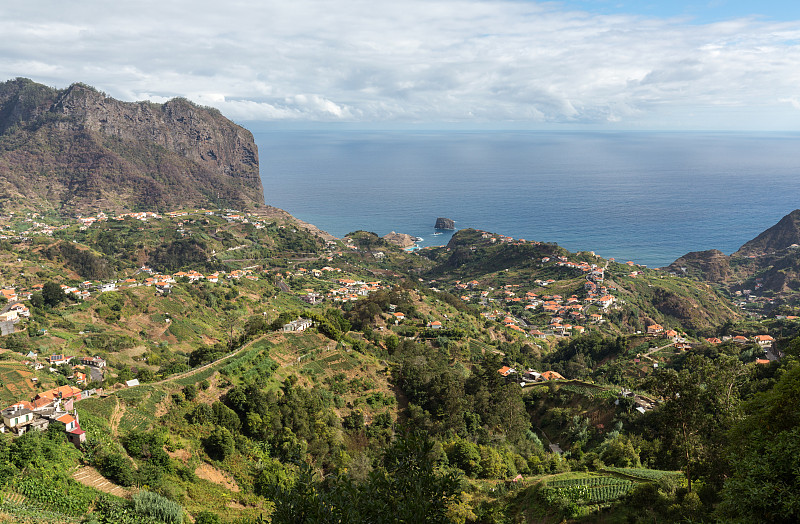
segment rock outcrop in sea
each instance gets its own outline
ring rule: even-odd
[[[453,220],[448,218],[438,217],[434,226],[436,230],[437,229],[454,230],[455,228],[455,224]]]

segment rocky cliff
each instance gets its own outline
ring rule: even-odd
[[[454,230],[455,228],[455,224],[453,220],[448,218],[438,217],[435,223],[435,229],[439,229]]]
[[[95,209],[166,209],[184,206],[209,206],[248,209],[263,205],[263,193],[258,170],[258,152],[250,132],[226,119],[217,110],[198,106],[184,99],[174,99],[164,104],[120,102],[84,84],[75,84],[63,90],[52,89],[24,78],[0,83],[0,205],[6,208],[23,206],[72,212],[83,212]]]
[[[397,233],[393,231],[392,232],[382,237],[383,239],[392,244],[402,248],[407,248],[412,246],[416,243],[416,238],[411,236],[412,235]]]

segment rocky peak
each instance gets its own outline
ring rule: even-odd
[[[60,91],[23,78],[0,84],[0,174],[5,175],[5,181],[0,180],[0,202],[30,201],[39,206],[85,210],[93,206],[105,205],[108,209],[154,207],[161,208],[188,205],[246,208],[263,205],[263,191],[260,180],[258,152],[251,133],[223,117],[218,110],[196,105],[179,97],[162,104],[120,101],[80,82]]]
[[[754,239],[744,244],[733,256],[739,256],[760,255],[773,253],[788,248],[794,244],[800,244],[800,209],[797,209],[783,217],[778,223],[761,233]]]

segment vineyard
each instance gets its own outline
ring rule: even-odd
[[[232,359],[220,369],[220,373],[228,377],[239,377],[242,381],[246,381],[255,377],[269,378],[278,366],[277,362],[269,357],[269,350],[266,341],[259,341]]]
[[[17,492],[25,497],[26,504],[35,505],[45,509],[73,516],[81,516],[88,512],[89,507],[96,496],[97,492],[78,483],[63,475],[26,475],[15,478],[11,485]]]
[[[342,345],[332,352],[326,353],[328,354],[320,359],[316,351],[303,355],[303,359],[305,363],[302,369],[305,374],[316,375],[323,374],[327,371],[336,372],[346,372],[357,367],[360,363],[355,353],[348,353],[344,347]]]
[[[12,522],[20,524],[79,524],[84,519],[77,517],[70,517],[62,514],[33,507],[23,504],[17,504],[9,502],[0,504],[0,522]]]
[[[588,398],[593,398],[606,392],[600,387],[586,385],[577,383],[566,383],[559,386],[559,390],[584,396]]]
[[[632,481],[608,475],[589,474],[575,478],[573,474],[567,474],[562,478],[556,478],[545,481],[541,489],[541,494],[546,500],[551,502],[560,499],[566,499],[577,505],[600,505],[614,502],[629,492],[636,483]]]
[[[568,479],[562,479],[550,480],[545,483],[546,487],[555,488],[580,486],[591,487],[606,486],[623,484],[629,486],[631,481],[611,476],[587,476],[583,477]]]
[[[112,396],[102,398],[89,398],[84,400],[79,403],[79,408],[99,417],[106,421],[110,420],[118,401]]]
[[[475,339],[469,339],[468,343],[468,347],[470,352],[473,356],[479,356],[485,353],[490,353],[497,348],[492,347],[487,344]]]
[[[606,467],[602,471],[623,476],[642,481],[653,481],[658,480],[664,477],[668,477],[672,476],[677,477],[682,477],[683,473],[679,471],[672,471],[656,470],[640,468],[628,468]]]
[[[124,413],[120,421],[119,431],[124,434],[134,430],[146,430],[155,422],[153,415],[156,411],[156,405],[164,399],[166,394],[163,390],[157,389],[152,386],[141,386],[139,387],[120,390],[116,395],[124,405],[125,409]]]

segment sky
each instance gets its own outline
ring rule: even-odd
[[[33,0],[0,3],[0,81],[23,76],[60,89],[81,81],[122,100],[162,102],[177,95],[221,110],[226,116],[253,129],[316,126],[506,129],[800,130],[800,2],[759,1],[571,0],[544,2],[521,0],[291,0],[287,1],[129,0]]]

